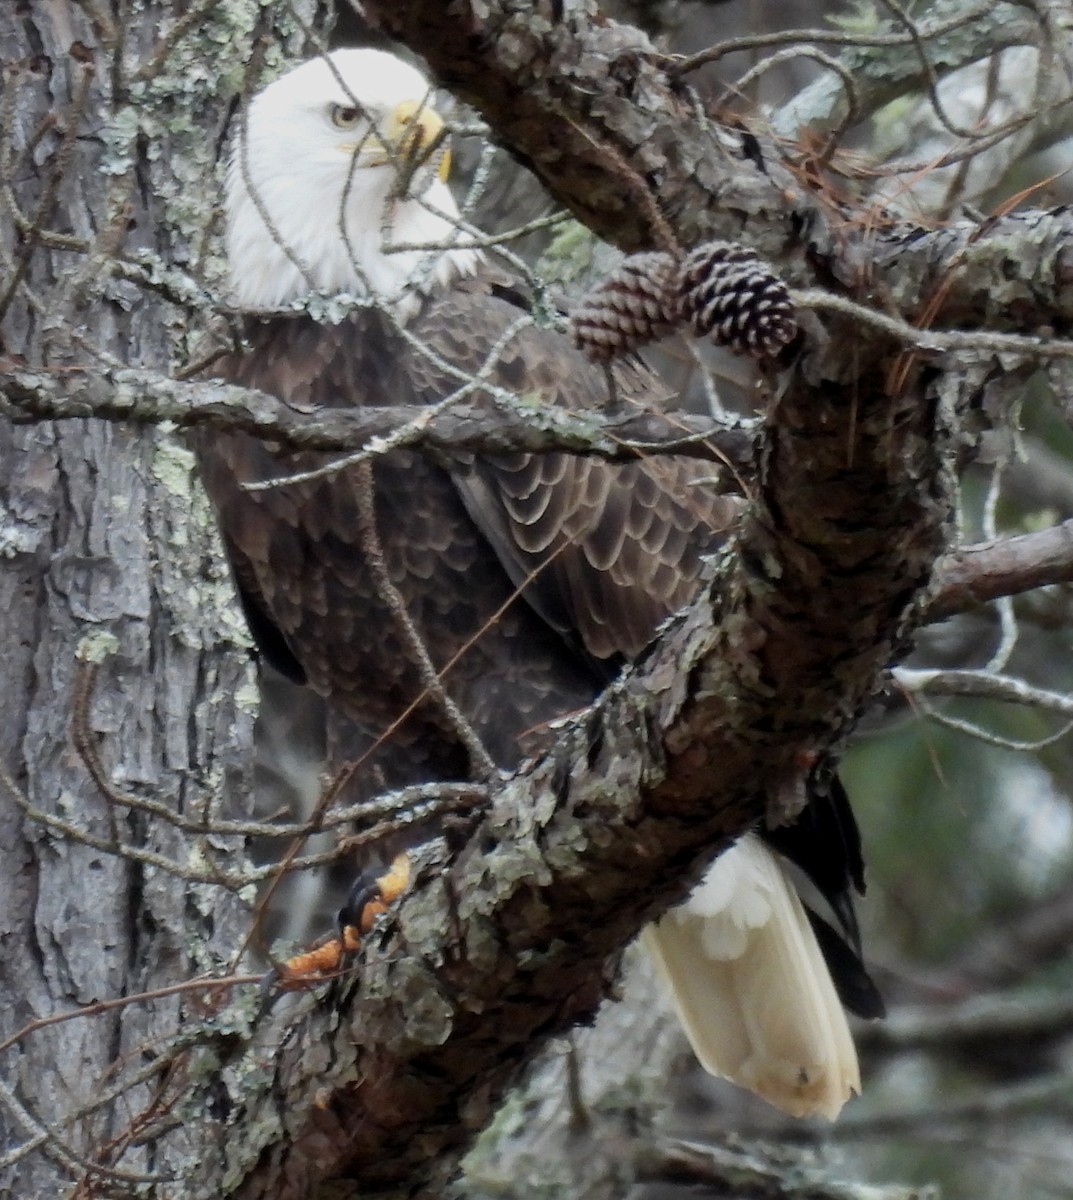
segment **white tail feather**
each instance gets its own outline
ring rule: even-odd
[[[822,1115],[833,1121],[846,1101],[860,1090],[859,1066],[844,1012],[801,901],[775,855],[756,836],[746,835],[720,857],[688,900],[643,932],[642,939],[667,982],[693,1050],[706,1070],[750,1089],[793,1116]]]

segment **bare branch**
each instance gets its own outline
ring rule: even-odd
[[[832,1129],[830,1137],[836,1141],[885,1138],[899,1133],[910,1134],[916,1137],[937,1135],[953,1126],[1035,1115],[1073,1115],[1069,1076],[1062,1071],[1005,1087],[996,1087],[975,1092],[967,1098],[955,1101],[945,1096],[940,1104],[908,1110],[884,1112],[866,1116],[851,1116]],[[787,1137],[801,1136],[795,1131],[789,1131]]]
[[[900,686],[910,693],[981,698],[1032,707],[1067,717],[1073,717],[1073,698],[1067,694],[1032,686],[1020,679],[988,671],[956,670],[913,670],[898,668],[895,672],[895,678]]]
[[[982,1054],[984,1045],[1022,1040],[1035,1043],[1067,1037],[1073,1032],[1073,1001],[1067,996],[990,994],[955,1006],[930,1005],[922,1008],[904,1008],[891,1011],[884,1022],[863,1026],[857,1035],[860,1045],[888,1050],[929,1049],[942,1054],[964,1053],[973,1050]]]
[[[0,359],[0,411],[17,421],[99,418],[139,425],[173,424],[182,428],[201,426],[244,432],[277,442],[286,449],[330,451],[359,450],[381,453],[390,448],[400,430],[411,429],[405,443],[443,454],[477,451],[486,453],[563,451],[593,455],[612,461],[626,461],[661,453],[672,453],[725,465],[749,475],[753,458],[754,435],[746,426],[725,427],[697,414],[623,410],[572,412],[525,398],[513,406],[461,404],[434,414],[420,406],[327,410],[311,413],[294,410],[267,393],[224,384],[180,382],[158,373],[134,369],[91,371],[83,368],[57,372],[35,370]]]
[[[937,621],[1002,596],[1013,595],[1045,586],[1073,582],[1073,521],[1067,521],[1046,530],[1009,537],[1002,540],[957,548],[937,563],[930,597],[926,602],[924,619],[929,622]]]

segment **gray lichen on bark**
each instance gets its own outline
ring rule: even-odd
[[[198,499],[191,458],[173,434],[83,419],[61,426],[0,424],[0,604],[4,613],[1,761],[4,769],[0,879],[7,943],[0,970],[0,1036],[8,1038],[31,1020],[158,988],[230,963],[249,923],[247,906],[223,892],[106,850],[118,842],[181,865],[199,849],[173,828],[105,799],[75,747],[77,735],[92,741],[115,791],[164,798],[183,814],[228,802],[242,808],[252,715],[233,699],[252,696],[253,671],[234,609],[206,505]],[[4,350],[60,374],[99,353],[164,371],[183,322],[111,275],[110,256],[140,243],[189,264],[211,219],[212,192],[203,188],[227,99],[238,83],[244,50],[263,18],[258,4],[238,2],[205,11],[198,38],[169,56],[151,82],[133,78],[150,57],[169,6],[142,6],[121,33],[93,6],[9,7],[0,18],[0,41],[5,59],[5,153],[19,168],[4,181],[19,212],[63,233],[53,246],[39,246],[8,203],[1,227],[5,289],[17,269],[26,272],[4,316]],[[143,1069],[193,1011],[182,995],[166,995],[34,1031],[6,1050],[5,1077],[18,1094],[0,1115],[5,1151],[0,1190],[28,1197],[54,1195],[96,1165],[108,1175],[111,1140],[156,1103],[161,1069]],[[160,1140],[125,1153],[121,1171],[182,1175],[194,1147],[180,1125]],[[21,815],[10,786],[31,806],[85,831],[87,841],[58,835]],[[99,658],[93,693],[76,702],[87,659]],[[223,859],[242,852],[237,839],[216,837],[210,851]]]

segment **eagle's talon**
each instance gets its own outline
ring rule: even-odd
[[[371,930],[376,920],[408,887],[410,876],[409,857],[404,853],[397,856],[388,871],[371,882],[360,876],[340,914],[340,935],[283,962],[277,973],[278,986],[285,991],[311,985],[338,974],[342,968],[347,955],[354,953],[360,946],[362,937]]]
[[[301,954],[292,957],[281,964],[276,973],[277,986],[282,990],[294,990],[312,985],[337,975],[341,969],[346,955],[356,950],[360,944],[360,934],[353,925],[342,926],[340,934]]]

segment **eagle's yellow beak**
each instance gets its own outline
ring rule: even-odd
[[[445,125],[439,114],[424,101],[408,100],[397,105],[385,124],[382,136],[391,161],[406,160],[424,160],[435,154],[439,156],[437,172],[441,180],[446,181],[450,168],[450,151],[445,144]]]

